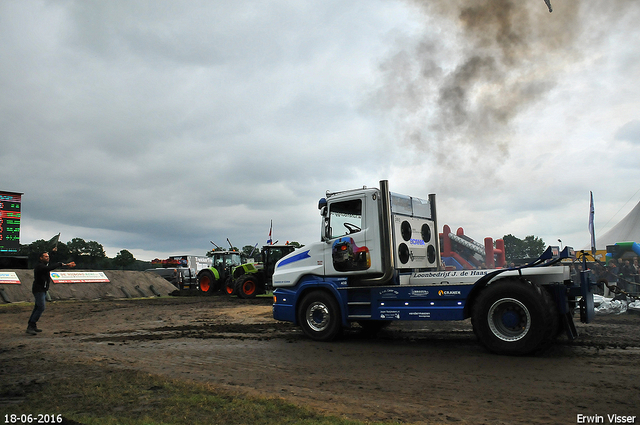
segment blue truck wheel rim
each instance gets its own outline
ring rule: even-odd
[[[324,303],[319,302],[311,303],[307,309],[306,319],[307,323],[312,330],[316,332],[320,332],[324,331],[327,327],[330,321],[330,315],[329,311],[327,307]]]
[[[496,301],[489,310],[487,317],[490,329],[494,335],[502,341],[513,342],[517,341],[525,337],[531,326],[531,316],[525,305],[521,302],[512,298],[503,298]]]

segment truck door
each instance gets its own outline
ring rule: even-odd
[[[327,244],[324,257],[326,275],[358,275],[372,273],[371,235],[376,232],[368,227],[367,200],[367,194],[359,194],[351,198],[336,200],[329,203],[324,226],[324,239]],[[374,214],[375,225],[377,225],[377,216]]]

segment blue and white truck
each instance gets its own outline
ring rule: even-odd
[[[540,258],[525,266],[511,269],[465,270],[448,270],[441,265],[435,194],[423,199],[389,192],[388,181],[382,180],[379,188],[363,188],[326,194],[318,203],[322,218],[321,240],[294,251],[277,262],[273,278],[274,298],[273,315],[276,320],[292,322],[300,326],[306,336],[319,341],[329,341],[356,322],[365,329],[379,329],[394,321],[411,320],[463,320],[471,317],[473,329],[480,342],[492,352],[513,355],[527,354],[544,349],[564,330],[571,340],[578,336],[573,320],[574,311],[579,308],[581,322],[589,323],[594,317],[592,281],[586,270],[573,280],[568,266],[562,264],[560,260],[576,257],[572,248],[549,247]]]

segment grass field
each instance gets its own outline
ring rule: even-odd
[[[32,423],[40,422],[93,425],[202,424],[291,424],[356,425],[360,422],[322,415],[275,398],[257,398],[227,393],[203,383],[173,380],[154,375],[127,370],[102,369],[77,364],[43,382],[34,381],[13,385],[4,382],[0,389],[0,414],[0,423],[20,423],[20,415],[31,415]],[[64,368],[65,364],[57,363],[55,368]],[[13,414],[17,422],[11,421]]]

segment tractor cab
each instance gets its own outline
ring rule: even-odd
[[[233,282],[232,273],[233,269],[242,263],[239,251],[212,251],[212,266],[199,272],[197,276],[198,287],[200,291],[205,294],[211,294],[216,292],[223,288],[228,288]]]
[[[263,267],[266,275],[270,280],[273,275],[277,261],[295,250],[295,248],[291,245],[267,245],[262,247],[262,253]]]
[[[231,275],[231,272],[233,268],[241,264],[242,264],[241,257],[240,253],[236,251],[214,251],[212,256],[213,262],[213,266],[218,272],[221,280],[225,281],[227,277]]]
[[[257,263],[248,263],[236,268],[233,273],[234,284],[232,288],[226,291],[230,294],[237,295],[241,298],[252,298],[259,294],[263,294],[270,290],[272,285],[272,277],[274,273],[276,264],[280,259],[297,249],[292,245],[266,245],[262,247],[261,262]]]

